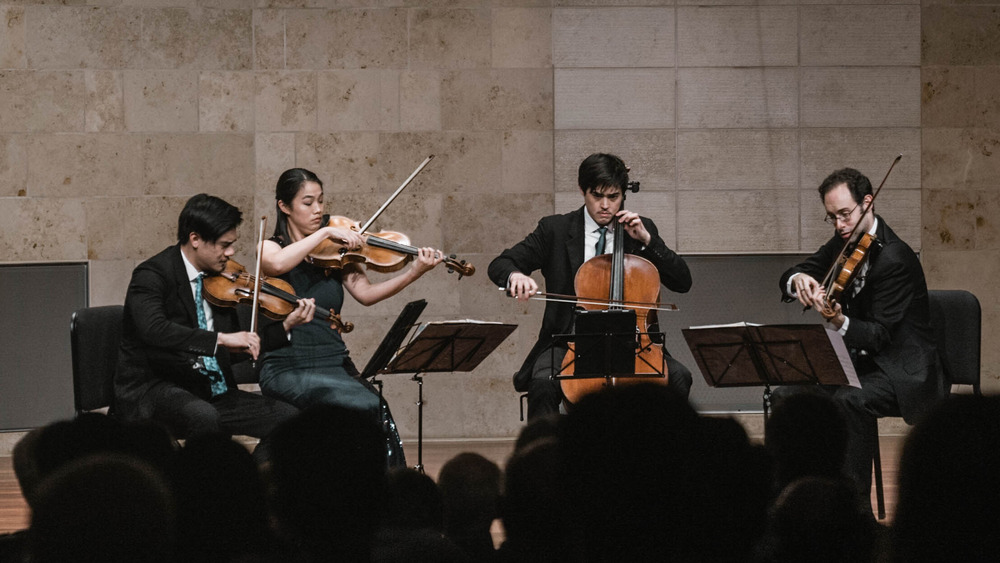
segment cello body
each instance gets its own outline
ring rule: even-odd
[[[641,383],[667,384],[668,375],[661,345],[653,342],[648,332],[649,325],[654,321],[647,308],[629,307],[621,303],[659,303],[660,279],[656,268],[650,261],[638,256],[625,254],[623,244],[624,230],[621,224],[616,221],[614,253],[596,256],[584,263],[577,272],[574,282],[577,297],[590,300],[607,301],[608,305],[585,304],[579,306],[588,310],[609,309],[630,309],[636,312],[636,351],[633,372],[607,375],[603,377],[560,378],[560,383],[567,403],[575,403],[585,395],[610,386]],[[574,365],[577,356],[575,343],[571,343],[562,363],[561,375],[566,376],[574,375]]]

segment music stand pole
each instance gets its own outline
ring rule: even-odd
[[[417,382],[418,386],[418,399],[416,403],[418,410],[418,458],[416,467],[414,468],[422,474],[424,473],[424,466],[422,462],[422,445],[423,423],[423,400],[422,393],[423,379],[417,372],[413,376],[412,380]]]

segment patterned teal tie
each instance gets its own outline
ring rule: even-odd
[[[211,392],[213,397],[223,394],[227,391],[227,385],[218,363],[214,356],[202,356],[201,358],[204,368],[200,370],[204,374],[208,375],[211,383]],[[195,300],[198,324],[200,329],[206,330],[208,329],[206,316],[202,300],[203,274],[199,274],[196,281]]]
[[[605,253],[606,239],[606,235],[608,228],[607,226],[602,226],[598,229],[600,232],[598,241],[595,247],[596,251],[596,255],[601,255]]]

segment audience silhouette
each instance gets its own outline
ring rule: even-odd
[[[283,423],[272,435],[270,463],[258,467],[246,447],[225,435],[198,435],[179,445],[160,426],[127,424],[103,415],[87,414],[31,431],[15,446],[13,466],[32,513],[29,530],[0,537],[0,559],[14,563],[85,562],[134,562],[309,563],[327,561],[398,563],[413,561],[452,563],[499,561],[505,563],[638,561],[791,563],[992,561],[1000,549],[993,527],[1000,518],[1000,486],[991,478],[1000,471],[1000,398],[961,397],[945,401],[914,427],[907,439],[900,464],[898,505],[889,534],[876,522],[842,471],[847,431],[831,398],[807,392],[788,395],[773,408],[762,446],[753,442],[733,418],[699,415],[685,399],[666,386],[634,384],[587,395],[564,415],[536,418],[523,428],[504,468],[476,453],[461,453],[443,464],[437,482],[415,469],[386,470],[383,429],[365,413],[329,405],[311,407]],[[504,538],[500,549],[494,550],[490,524],[501,519]]]

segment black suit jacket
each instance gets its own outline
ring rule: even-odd
[[[519,272],[528,275],[540,269],[545,279],[545,292],[575,295],[574,279],[577,271],[584,261],[584,219],[585,207],[569,213],[545,217],[540,220],[535,230],[518,244],[506,250],[491,262],[488,269],[489,278],[500,287],[506,287],[510,273]],[[623,243],[625,252],[646,258],[656,266],[662,284],[672,291],[684,293],[689,290],[692,282],[690,272],[684,260],[666,246],[652,220],[642,217],[643,224],[652,237],[650,244],[643,250],[641,243],[625,235]],[[573,325],[574,304],[549,301],[546,306],[538,339],[514,378],[516,390],[525,391],[536,358],[550,345],[552,335],[569,333]]]
[[[152,406],[144,403],[143,396],[153,385],[170,384],[180,387],[205,400],[211,397],[209,378],[195,367],[201,356],[215,355],[229,387],[233,390],[237,387],[232,375],[232,362],[248,358],[242,354],[233,359],[227,349],[221,346],[216,350],[217,332],[237,332],[241,330],[236,308],[212,306],[215,332],[199,329],[193,295],[178,245],[174,245],[142,263],[133,271],[124,306],[123,333],[115,382],[115,410],[127,418],[148,418]],[[288,340],[280,323],[272,323],[262,328],[262,349],[271,349],[288,344]]]
[[[879,217],[876,233],[877,245],[868,258],[869,268],[861,291],[854,297],[850,287],[846,289],[841,301],[846,315],[850,320],[844,339],[846,346],[855,351],[864,350],[881,370],[889,376],[894,387],[902,416],[910,423],[946,393],[929,318],[929,299],[923,270],[914,251]],[[786,291],[788,279],[795,273],[801,272],[809,275],[821,282],[843,247],[843,240],[835,235],[806,261],[786,271],[779,281],[784,301],[795,300]]]

